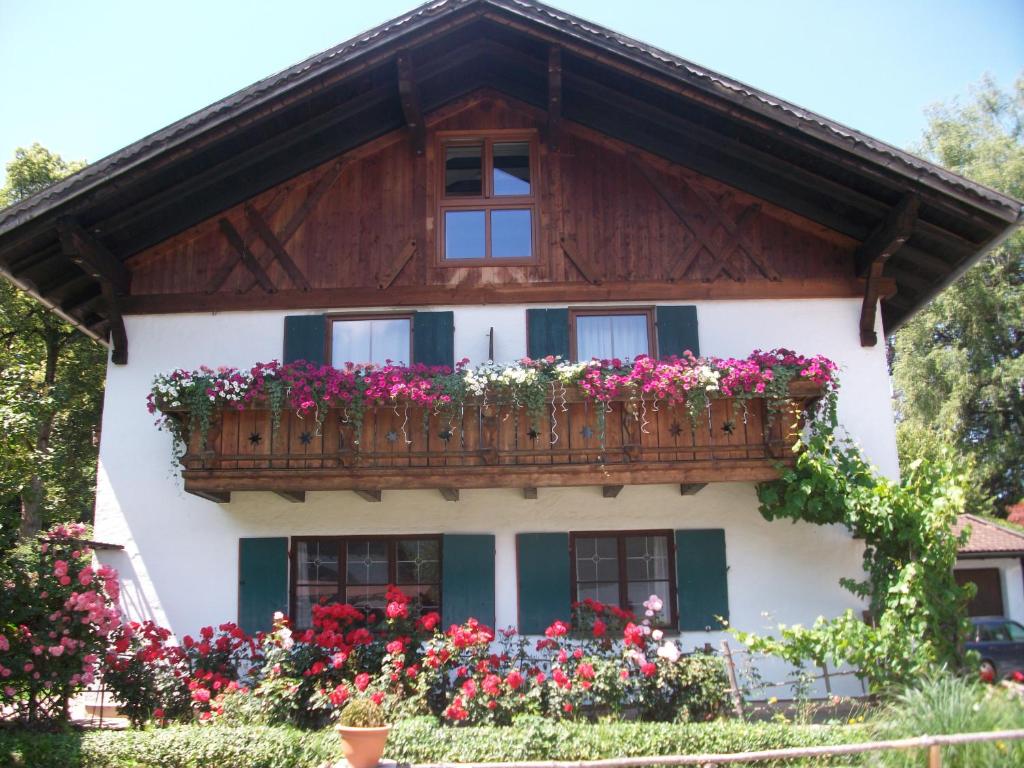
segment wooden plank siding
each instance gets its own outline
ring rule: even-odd
[[[364,304],[377,297],[381,306],[425,288],[444,294],[457,288],[465,303],[486,292],[521,287],[526,295],[545,286],[585,290],[589,280],[565,253],[564,242],[598,271],[602,285],[667,285],[674,275],[680,296],[699,292],[710,297],[745,295],[856,295],[859,286],[851,258],[857,242],[792,213],[567,121],[562,122],[558,150],[539,141],[538,177],[533,180],[538,208],[536,263],[519,266],[446,266],[438,263],[436,180],[440,171],[436,136],[439,131],[534,129],[542,138],[547,113],[492,93],[476,93],[429,116],[426,156],[417,162],[407,131],[396,131],[261,194],[130,258],[131,292],[126,304],[128,312],[201,310],[216,305],[219,296],[233,309],[266,308],[266,293],[225,236],[221,218],[239,233],[275,287],[274,306],[288,306],[299,292],[308,295],[294,307],[332,299],[340,289],[357,289]],[[294,265],[283,265],[254,229],[246,205],[257,211],[275,236],[304,214],[285,247]],[[307,212],[302,210],[313,189],[334,169],[336,177]],[[390,273],[414,240],[416,249],[393,278]],[[310,290],[297,290],[290,268],[299,270]],[[682,271],[679,263],[687,253],[692,262]],[[772,287],[764,265],[779,278]],[[377,287],[383,275],[388,287]]]

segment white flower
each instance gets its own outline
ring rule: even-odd
[[[652,639],[657,642],[661,641],[663,637],[663,631],[659,629],[652,630]]]
[[[657,653],[658,656],[672,662],[678,661],[681,653],[673,641],[667,641],[665,644],[658,648]]]

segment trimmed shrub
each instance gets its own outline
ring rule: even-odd
[[[737,751],[856,742],[865,739],[865,729],[844,726],[814,727],[761,723],[750,724],[724,721],[676,725],[661,723],[600,723],[553,722],[539,718],[520,718],[512,727],[438,728],[433,718],[417,718],[399,722],[392,731],[384,757],[402,762],[498,760],[589,759],[620,756]],[[333,730],[311,732],[283,726],[231,728],[220,725],[202,726],[193,725],[154,730],[50,734],[0,730],[0,764],[23,768],[203,768],[213,765],[237,768],[314,768],[340,759],[340,740]]]

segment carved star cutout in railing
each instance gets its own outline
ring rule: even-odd
[[[389,443],[395,443],[398,439],[398,435],[396,431],[393,430],[386,433],[385,438]]]
[[[453,437],[453,433],[449,428],[438,433],[438,437],[442,440],[446,442],[450,441]]]
[[[528,438],[532,441],[537,440],[539,436],[538,430],[531,428],[527,432]]]
[[[669,428],[670,435],[673,437],[678,437],[682,434],[683,430],[681,425],[677,422],[673,422]]]
[[[736,426],[735,422],[732,420],[728,420],[723,423],[722,427],[722,431],[726,434],[732,435],[734,433]]]
[[[250,443],[254,446],[258,446],[262,442],[262,438],[260,432],[252,432],[248,439]]]
[[[581,435],[586,439],[591,438],[594,434],[592,428],[588,426],[584,426],[581,430]]]
[[[300,434],[299,439],[302,444],[306,446],[310,445],[313,438],[311,432],[305,431]]]

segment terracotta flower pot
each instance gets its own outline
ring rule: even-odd
[[[338,725],[336,729],[341,737],[343,754],[351,768],[374,768],[379,764],[390,730],[390,726],[376,727],[351,727]]]

